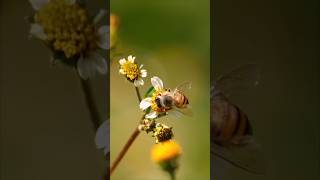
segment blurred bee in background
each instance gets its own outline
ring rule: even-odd
[[[260,70],[258,66],[253,64],[248,64],[220,77],[212,84],[211,91],[211,153],[213,156],[213,164],[212,168],[220,168],[215,166],[215,160],[222,160],[234,166],[255,174],[265,174],[265,162],[258,146],[253,139],[253,129],[247,115],[236,105],[229,100],[230,95],[234,92],[239,92],[239,89],[246,89],[251,86],[255,86],[258,84],[260,76]],[[215,172],[213,173],[217,174],[220,172]]]

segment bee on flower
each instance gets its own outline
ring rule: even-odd
[[[146,69],[142,69],[143,67],[143,65],[138,66],[138,65],[135,61],[135,57],[131,55],[129,55],[127,59],[123,58],[119,60],[120,67],[119,72],[121,74],[125,76],[128,81],[133,82],[136,87],[144,85],[144,80],[141,78],[145,78],[147,75],[147,71]]]
[[[188,98],[184,95],[184,90],[182,89],[189,89],[191,88],[191,84],[189,82],[183,83],[177,87],[173,92],[169,89],[164,88],[162,80],[158,77],[156,77],[156,76],[151,78],[151,83],[153,87],[153,90],[149,92],[151,92],[149,97],[147,97],[140,102],[140,109],[144,111],[151,111],[147,114],[146,114],[145,118],[153,119],[159,117],[159,115],[166,115],[169,111],[176,116],[179,117],[183,114],[190,116],[192,115],[192,113],[189,107],[189,102]]]
[[[91,18],[83,2],[81,3],[75,0],[29,0],[35,12],[34,16],[32,16],[31,21],[30,35],[44,42],[53,52],[53,61],[60,61],[77,69],[78,73],[83,79],[87,79],[93,76],[98,72],[104,75],[107,71],[107,64],[105,58],[98,52],[101,50],[105,50],[109,49],[109,28],[107,25],[99,26],[98,24],[106,13],[104,10],[100,10],[94,18]]]

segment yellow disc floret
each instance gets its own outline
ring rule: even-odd
[[[151,151],[151,156],[152,160],[158,163],[171,160],[180,156],[182,152],[182,150],[179,144],[174,141],[170,140],[157,144],[154,145]]]
[[[120,68],[123,72],[123,74],[125,74],[128,80],[132,81],[138,79],[140,74],[140,70],[137,64],[133,63],[129,61],[127,61],[123,64],[122,64]]]
[[[65,0],[51,0],[46,6],[42,8],[36,13],[35,18],[35,22],[43,26],[44,31],[47,35],[47,40],[49,45],[51,45],[54,50],[64,52],[65,56],[69,58],[79,54],[84,51],[96,48],[96,44],[97,34],[96,28],[92,22],[90,22],[89,17],[87,10],[82,7],[76,3],[72,4],[68,4]]]

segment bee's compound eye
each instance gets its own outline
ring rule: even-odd
[[[166,98],[164,100],[164,105],[167,106],[171,106],[171,105],[173,101],[173,100],[170,96],[166,96]]]

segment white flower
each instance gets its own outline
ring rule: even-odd
[[[105,121],[101,124],[96,133],[95,140],[96,145],[98,149],[103,149],[105,154],[108,154],[106,153],[110,152],[110,138],[109,140],[110,134],[110,127],[108,119],[107,121]]]
[[[80,19],[90,19],[85,8],[81,6],[75,6],[76,0],[58,0],[54,1],[48,0],[29,0],[34,10],[37,11],[43,10],[41,14],[37,13],[38,17],[44,21],[48,21],[47,23],[43,23],[35,18],[35,22],[30,25],[30,35],[41,40],[45,41],[53,47],[53,53],[59,52],[63,51],[67,61],[72,58],[76,61],[76,68],[81,78],[86,79],[90,78],[96,74],[97,72],[105,75],[108,69],[106,61],[97,51],[98,49],[109,50],[109,26],[102,26],[95,31],[97,24],[107,12],[101,9],[94,18],[85,22]],[[70,23],[67,18],[60,21],[54,27],[45,25],[50,24],[63,16],[72,13],[77,13],[76,20],[79,25],[88,27],[80,33],[76,26],[71,29],[72,34],[65,30],[65,25]],[[62,11],[68,7],[73,5],[72,12]],[[42,9],[50,3],[56,3],[55,6],[50,6],[46,9]],[[59,6],[60,11],[53,8],[51,8],[57,6]],[[58,28],[61,32],[57,34],[55,28]],[[58,39],[65,38],[64,43],[63,43]],[[74,38],[77,38],[77,42],[74,44]],[[86,38],[88,37],[98,37],[96,38]],[[58,3],[63,1],[66,3]],[[80,57],[77,59],[73,58]],[[78,38],[83,37],[85,38]]]
[[[81,55],[77,62],[77,69],[79,74],[83,79],[87,79],[93,77],[97,72],[101,74],[106,74],[108,70],[107,62],[106,61],[99,53],[95,51],[92,51],[87,54],[87,56]],[[99,28],[98,33],[98,37],[97,44],[101,49],[108,50],[109,46],[109,26],[103,26]]]
[[[142,69],[144,65],[140,65],[138,68],[138,64],[135,63],[135,57],[134,57],[131,55],[129,55],[127,59],[127,60],[124,58],[120,59],[119,62],[120,66],[119,73],[125,76],[129,81],[133,82],[136,87],[144,85],[144,80],[141,78],[145,78],[147,75],[147,71],[146,69]]]
[[[166,111],[165,109],[161,108],[158,107],[155,101],[158,96],[161,96],[162,93],[166,91],[163,86],[163,84],[162,80],[158,77],[152,77],[151,79],[151,83],[153,86],[155,90],[151,97],[148,97],[142,100],[139,105],[140,109],[144,111],[150,107],[151,107],[151,109],[150,113],[146,114],[145,118],[152,119],[157,118],[160,113],[165,113]]]

